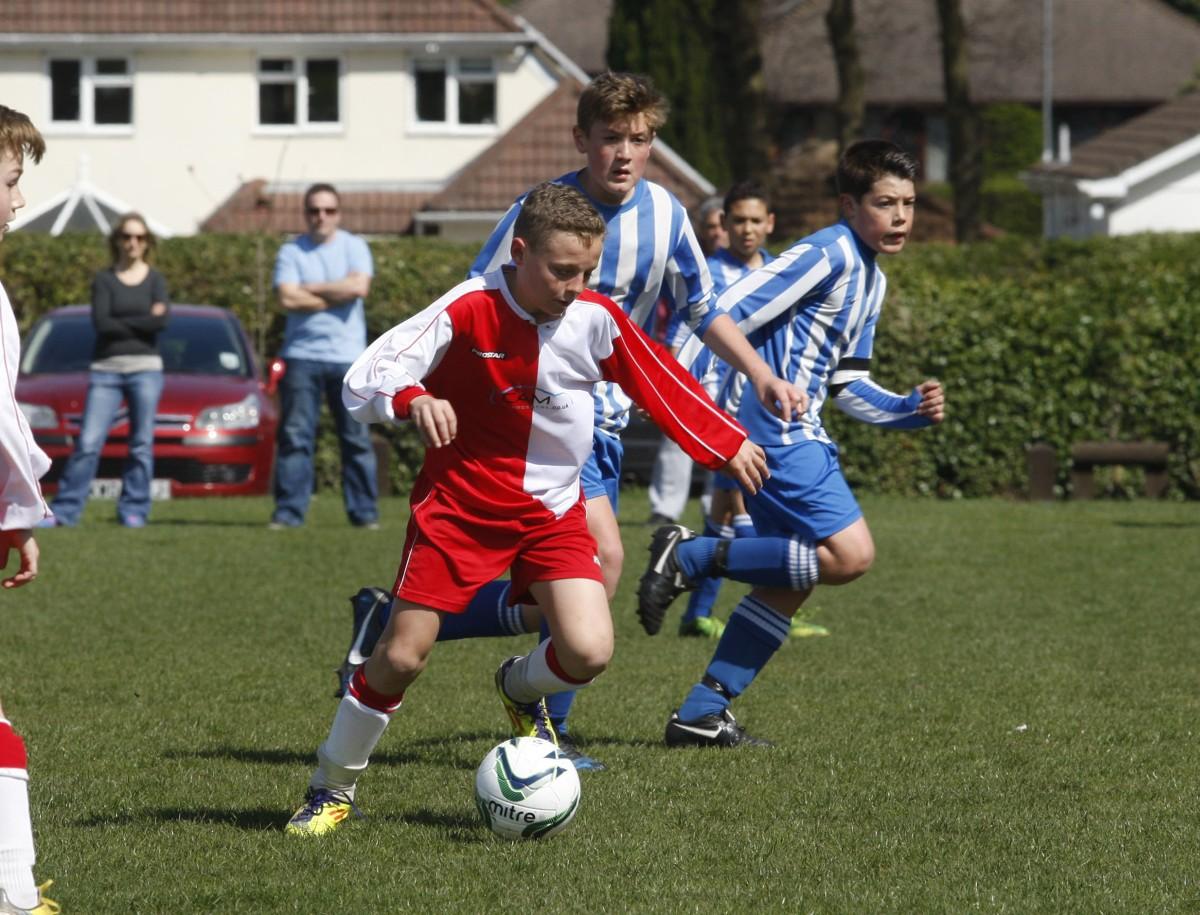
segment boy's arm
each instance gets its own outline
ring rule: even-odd
[[[614,304],[606,300],[603,304],[616,325],[611,354],[599,362],[605,379],[617,382],[642,409],[646,411],[664,433],[674,440],[695,461],[710,469],[725,469],[752,491],[756,491],[766,476],[765,458],[760,448],[749,441],[743,428],[714,404],[702,388],[665,349],[652,341]]]
[[[907,395],[896,394],[881,387],[864,373],[847,382],[839,383],[837,379],[843,374],[840,364],[830,388],[832,402],[846,414],[860,421],[888,428],[905,429],[923,428],[941,422],[944,416],[944,394],[940,382],[930,379],[918,385]]]
[[[453,337],[453,326],[449,313],[450,302],[440,301],[382,335],[354,362],[344,378],[343,403],[354,418],[363,423],[393,423],[409,418],[413,402],[427,393],[421,382],[439,363]]]
[[[746,375],[764,406],[775,415],[787,420],[802,414],[807,408],[807,397],[804,391],[793,383],[776,376],[728,315],[721,313],[712,321],[702,339],[705,345],[736,370]]]

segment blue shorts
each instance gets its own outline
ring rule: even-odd
[[[615,515],[617,513],[623,449],[620,439],[596,429],[593,434],[593,451],[581,470],[580,479],[585,498],[590,499],[607,495]]]
[[[841,470],[836,446],[818,441],[805,441],[800,443],[765,448],[770,477],[758,493],[745,499],[758,536],[783,536],[798,535],[808,540],[819,541],[836,534],[863,516]]]

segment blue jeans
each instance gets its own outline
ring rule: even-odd
[[[101,452],[123,399],[128,407],[128,454],[123,467],[121,493],[117,503],[118,518],[131,515],[146,519],[150,509],[150,486],[153,475],[153,447],[156,411],[164,380],[162,371],[123,373],[92,371],[79,436],[61,477],[51,508],[58,522],[70,526],[77,524],[88,497],[89,487],[96,474]]]
[[[342,402],[342,383],[350,363],[330,363],[298,359],[286,359],[286,372],[280,385],[282,415],[277,435],[277,455],[274,492],[276,505],[272,520],[289,526],[303,523],[312,493],[314,475],[313,460],[322,396],[327,403],[333,417],[340,444],[343,497],[346,511],[351,523],[358,525],[373,523],[378,519],[376,461],[368,427],[351,417]]]

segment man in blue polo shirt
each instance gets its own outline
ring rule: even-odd
[[[341,401],[343,375],[366,347],[365,300],[374,270],[370,251],[364,239],[340,229],[340,197],[330,184],[313,184],[304,194],[304,211],[308,232],[284,244],[277,255],[273,280],[279,304],[288,313],[282,355],[287,367],[280,388],[282,416],[277,436],[277,459],[275,473],[275,509],[269,526],[274,529],[300,527],[304,521],[313,486],[313,459],[322,397],[332,413],[340,444],[343,496],[348,517],[355,527],[378,528],[376,463],[368,428],[350,417]]]

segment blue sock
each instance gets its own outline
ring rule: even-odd
[[[790,620],[748,594],[738,605],[728,622],[705,674],[723,685],[731,697],[740,696],[775,653],[788,640]],[[699,682],[692,689],[679,710],[680,719],[688,721],[710,714],[720,714],[729,704],[728,698]]]
[[[568,731],[568,718],[572,704],[577,694],[576,689],[563,692],[552,694],[545,697],[548,715],[555,730],[564,736]],[[540,639],[544,641],[550,637],[549,625],[543,620],[541,628]]]
[[[756,530],[750,515],[746,514],[741,514],[733,516],[732,523],[735,535],[738,539],[742,539],[756,536]]]
[[[473,638],[518,635],[526,632],[520,606],[508,604],[512,585],[509,580],[496,580],[485,585],[480,589],[464,611],[458,614],[445,613],[442,617],[442,622],[437,641],[444,641]]]
[[[795,590],[810,590],[818,581],[816,543],[795,537],[762,536],[735,540],[729,545],[723,577],[755,585],[791,588]],[[713,558],[719,538],[700,537],[679,544],[675,551],[679,565],[686,576],[695,582],[714,573]]]
[[[691,593],[682,622],[685,624],[697,618],[710,616],[722,583],[722,578],[714,576],[705,576],[696,581],[697,589]],[[714,524],[711,520],[706,520],[703,533],[703,537],[716,537],[733,540],[734,528]]]

